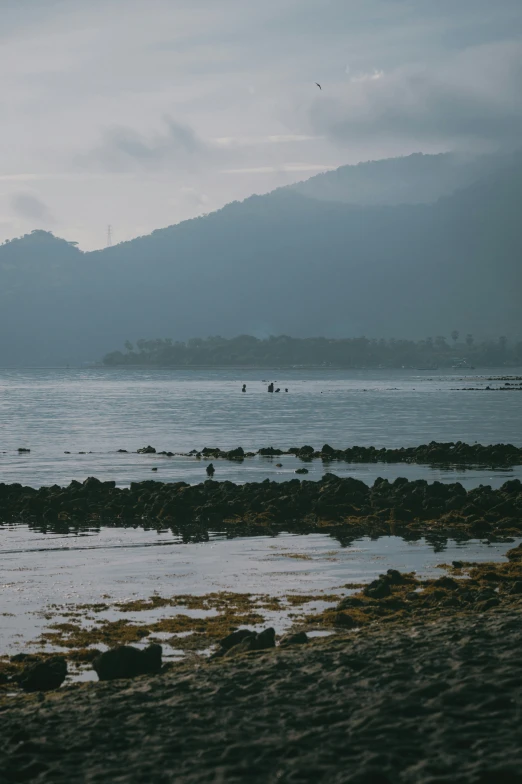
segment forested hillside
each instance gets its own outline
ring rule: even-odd
[[[430,204],[369,205],[361,206],[312,198],[289,188],[228,205],[219,211],[98,252],[82,253],[76,246],[40,231],[0,246],[0,364],[45,364],[96,360],[125,341],[166,336],[182,341],[195,335],[268,335],[417,338],[446,335],[455,329],[481,337],[505,336],[516,341],[522,334],[522,316],[520,307],[522,232],[520,214],[522,199],[522,160],[519,155],[467,187]]]

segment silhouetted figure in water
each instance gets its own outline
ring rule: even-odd
[[[275,390],[276,393],[280,392],[280,388],[278,388],[276,389]]]
[[[269,393],[273,393],[274,391],[274,384],[271,382],[268,386],[268,391]]]
[[[242,388],[242,392],[245,393],[246,391],[246,384],[243,384]]]
[[[212,478],[215,472],[215,470],[212,462],[207,466],[206,471],[206,472],[209,478]]]
[[[288,393],[288,388],[285,388],[285,393]]]

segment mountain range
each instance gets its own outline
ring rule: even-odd
[[[486,337],[502,335],[519,339],[522,335],[522,274],[521,255],[522,153],[465,158],[452,154],[411,156],[344,167],[245,201],[231,203],[218,211],[100,251],[84,253],[76,245],[40,230],[0,245],[0,365],[41,365],[95,360],[131,339],[164,337],[178,339],[219,334],[228,337],[239,334],[349,337],[354,336],[412,338],[449,334],[453,329]]]

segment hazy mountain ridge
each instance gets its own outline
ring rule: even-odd
[[[520,336],[522,332],[519,295],[522,285],[520,258],[522,239],[518,207],[522,196],[522,158],[517,156],[498,170],[434,204],[360,206],[315,199],[291,187],[228,205],[217,212],[170,227],[102,251],[84,254],[73,245],[41,231],[0,246],[0,363],[7,364],[96,359],[128,340],[166,336],[182,339],[200,335],[272,334],[389,337],[413,337],[447,334],[453,329],[479,334]]]
[[[510,164],[511,156],[489,155],[475,156],[452,153],[427,154],[415,153],[408,156],[365,162],[354,165],[342,166],[335,170],[318,174],[305,181],[287,186],[288,189],[314,199],[362,205],[390,205],[432,203],[493,173],[501,166]]]

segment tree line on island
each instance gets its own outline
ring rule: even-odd
[[[190,339],[186,342],[169,339],[137,340],[135,344],[127,341],[124,350],[107,353],[102,361],[105,366],[152,366],[175,367],[217,366],[257,366],[261,367],[282,366],[317,366],[357,368],[377,367],[394,368],[481,367],[516,366],[522,364],[522,342],[512,343],[505,337],[477,342],[470,333],[461,337],[457,330],[453,330],[449,339],[443,336],[431,337],[421,340],[372,339],[364,337],[338,339],[321,337],[311,338],[295,338],[283,335],[260,339],[250,335],[242,335],[229,339],[218,336]]]

